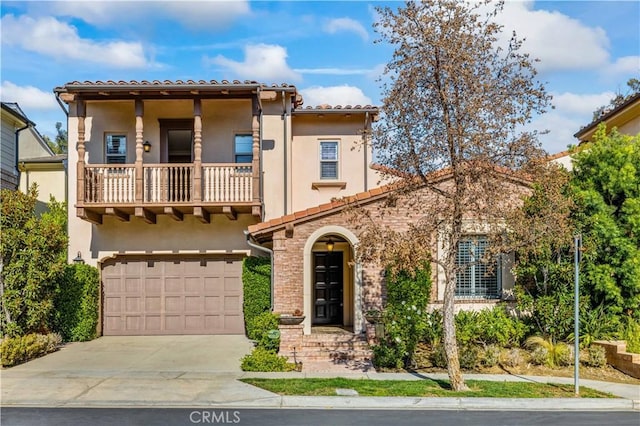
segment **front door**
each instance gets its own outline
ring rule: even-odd
[[[314,307],[313,324],[330,324],[341,325],[343,322],[343,252],[315,252],[314,257]]]

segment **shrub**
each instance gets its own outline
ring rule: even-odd
[[[558,366],[563,366],[570,365],[572,360],[572,352],[570,347],[566,344],[562,342],[557,343],[539,336],[530,336],[525,343],[528,348],[533,349],[532,355],[532,362],[554,368]]]
[[[549,358],[549,351],[545,347],[541,346],[537,346],[532,350],[530,354],[531,358],[531,362],[536,365],[547,365]]]
[[[525,360],[520,349],[516,348],[513,348],[503,353],[502,361],[506,366],[511,367],[515,367],[519,366],[523,364]]]
[[[592,309],[586,305],[581,306],[580,311],[580,348],[590,347],[593,342],[597,340],[611,340],[615,339],[616,331],[619,327],[619,317],[608,313],[603,304]],[[570,333],[568,340],[574,342],[574,333]]]
[[[486,346],[482,352],[481,359],[482,364],[487,367],[492,367],[498,365],[500,359],[500,355],[501,351],[499,346],[495,345]]]
[[[529,328],[521,320],[508,312],[504,306],[497,306],[492,309],[484,309],[477,313],[477,338],[478,342],[486,345],[498,345],[502,347],[515,346],[519,346]]]
[[[58,284],[57,292],[54,301],[55,310],[54,327],[56,331],[60,333],[65,341],[85,341],[95,339],[98,321],[99,303],[99,274],[97,268],[82,264],[66,265],[64,273]]]
[[[518,346],[525,335],[527,331],[527,326],[517,318],[508,313],[503,306],[497,306],[492,309],[484,309],[478,312],[472,311],[461,311],[457,313],[455,317],[456,327],[456,336],[458,343],[462,346],[473,344],[490,345],[494,344],[502,347],[513,346]]]
[[[248,257],[244,259],[242,276],[243,284],[243,308],[246,331],[249,338],[254,339],[254,332],[251,328],[253,323],[253,318],[265,312],[270,311],[271,305],[271,266],[270,259],[265,257]]]
[[[629,315],[625,315],[627,316],[623,316],[623,323],[619,334],[621,339],[626,341],[627,345],[626,350],[633,353],[640,353],[640,322],[635,319]]]
[[[434,310],[433,312],[427,313],[425,318],[426,324],[426,328],[423,334],[423,340],[428,343],[434,345],[442,342],[443,332],[443,320],[442,315],[440,310]]]
[[[242,358],[241,363],[241,369],[244,371],[278,372],[294,371],[296,367],[295,364],[288,362],[286,356],[278,356],[275,351],[256,347],[251,354],[249,354]]]
[[[251,319],[249,330],[250,328],[252,334],[248,336],[251,339],[256,341],[257,346],[264,349],[277,351],[279,349],[280,337],[278,327],[278,316],[270,312],[264,312]]]
[[[55,351],[62,340],[60,335],[56,333],[52,333],[44,335],[32,333],[24,336],[10,337],[5,338],[0,346],[0,351],[2,355],[1,361],[2,367],[8,367],[23,363],[51,352]]]
[[[459,359],[460,367],[467,370],[476,368],[480,361],[480,349],[475,345],[470,345],[466,346],[459,347]]]
[[[434,366],[440,368],[446,368],[447,364],[446,353],[443,344],[439,344],[434,346],[431,354],[431,361]]]
[[[479,329],[478,313],[474,311],[468,311],[462,310],[455,315],[456,337],[458,344],[462,347],[467,346],[471,343],[477,341],[481,332],[480,327]]]
[[[67,242],[66,229],[66,211],[64,205],[52,199],[48,206],[48,210],[38,217],[35,212],[37,189],[34,184],[26,194],[19,191],[1,190],[1,198],[0,227],[2,234],[0,241],[2,296],[0,300],[1,305],[0,326],[3,335],[10,337],[32,333],[42,333],[50,330],[53,314],[53,299],[55,295],[56,284],[65,267]]]
[[[372,345],[373,359],[373,363],[376,368],[404,368],[404,362],[403,357],[399,357],[395,348],[388,345]]]
[[[413,274],[403,270],[392,272],[392,268],[387,268],[386,272],[387,298],[387,304],[382,315],[385,331],[385,337],[380,340],[380,345],[386,349],[373,349],[383,357],[373,362],[380,367],[393,367],[397,368],[410,366],[413,362],[413,356],[418,342],[424,335],[427,328],[425,309],[429,300],[431,285],[431,272],[429,263],[415,270]]]
[[[586,362],[588,366],[599,368],[605,367],[607,363],[606,356],[606,351],[604,347],[597,345],[591,345],[587,350],[588,357]]]

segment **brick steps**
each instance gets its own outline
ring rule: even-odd
[[[303,336],[303,341],[300,347],[295,347],[295,359],[300,363],[311,362],[315,363],[323,361],[329,362],[344,361],[369,361],[372,357],[372,353],[364,337],[347,334],[343,335],[327,334],[313,334]],[[281,351],[281,355],[287,356],[292,360],[294,356],[294,350]]]

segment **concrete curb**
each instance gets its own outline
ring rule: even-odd
[[[119,401],[115,400],[107,401],[69,401],[47,402],[38,400],[3,403],[1,407],[31,407],[104,408],[109,407],[136,408],[198,408],[207,407],[244,409],[265,408],[328,409],[370,409],[374,410],[397,409],[442,410],[462,410],[497,411],[501,410],[522,411],[628,411],[633,410],[640,411],[640,401],[621,399],[577,398],[459,398],[437,397],[426,398],[412,397],[349,397],[327,396],[322,397],[300,396],[273,396],[275,397],[236,401]]]
[[[639,410],[640,406],[633,401],[624,399],[575,398],[450,398],[446,397],[424,398],[402,397],[323,397],[283,396],[282,401],[282,407],[293,408],[371,409],[426,409],[485,410],[518,410],[522,411],[543,410],[563,410],[596,411]]]

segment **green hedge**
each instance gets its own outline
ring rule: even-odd
[[[86,341],[96,338],[99,307],[99,276],[97,268],[83,264],[73,264],[66,267],[58,288],[56,296],[54,300],[55,310],[54,326],[65,341]]]
[[[270,259],[265,257],[246,257],[243,263],[243,271],[242,275],[243,285],[243,304],[244,318],[247,336],[254,338],[255,333],[252,327],[254,323],[254,318],[265,312],[269,312],[271,307],[271,268]]]

